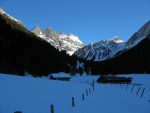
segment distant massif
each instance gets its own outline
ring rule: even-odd
[[[95,75],[99,74],[104,75],[112,74],[114,75],[118,74],[145,73],[150,73],[150,20],[145,24],[136,32],[135,32],[127,42],[125,42],[118,37],[113,38],[108,40],[104,40],[91,44],[85,46],[78,36],[71,34],[59,33],[50,28],[42,29],[38,26],[37,26],[31,31],[25,28],[24,24],[8,14],[0,7],[0,72],[3,73],[15,74],[23,76],[28,73],[34,76],[47,76],[51,73],[64,72],[69,73],[73,75],[77,73],[83,74],[84,73]]]

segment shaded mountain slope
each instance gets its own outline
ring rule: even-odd
[[[24,75],[25,71],[31,74],[40,76],[44,75],[48,75],[49,73],[60,72],[60,71],[69,72],[71,66],[73,66],[75,62],[74,63],[73,57],[69,57],[64,51],[60,52],[48,43],[45,41],[39,38],[28,30],[22,25],[14,20],[9,18],[9,15],[1,13],[0,14],[0,72],[5,73],[10,73]]]
[[[86,62],[86,66],[91,68],[92,73],[95,74],[120,74],[125,73],[123,74],[134,73],[150,73],[150,34],[135,46],[133,48],[129,49],[113,58],[105,61],[97,62]]]

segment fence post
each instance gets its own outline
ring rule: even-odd
[[[54,106],[53,103],[50,107],[50,113],[54,113]]]
[[[94,82],[92,86],[93,86],[93,90],[94,92],[95,88]]]
[[[85,97],[84,99],[84,92],[82,95],[82,99],[84,102]]]
[[[127,92],[128,86],[128,85],[127,83],[126,90]]]
[[[13,113],[23,113],[20,111],[16,111]]]
[[[134,83],[131,90],[131,94],[134,88]]]
[[[94,79],[93,81],[93,85],[92,83],[93,88],[93,92],[95,88]]]
[[[89,89],[89,93],[91,93],[90,87]]]
[[[141,95],[141,97],[142,99],[145,89],[144,87]]]
[[[141,87],[139,87],[136,93],[137,96],[139,92]]]
[[[86,88],[86,94],[88,97],[88,90]]]
[[[72,98],[72,107],[76,106],[75,105],[75,101],[73,96]]]

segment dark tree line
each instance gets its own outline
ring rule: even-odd
[[[6,15],[4,14],[5,15],[0,14],[0,71],[1,73],[5,73],[23,75],[27,72],[33,75],[38,76],[46,76],[51,73],[62,72],[70,73],[73,75],[77,73],[83,74],[81,73],[85,72],[88,74],[103,74],[101,75],[110,74],[118,74],[141,73],[150,73],[150,35],[149,35],[137,45],[134,47],[119,54],[115,57],[108,60],[102,61],[100,62],[88,61],[78,58],[75,56],[71,56],[67,55],[65,51],[60,52],[55,48],[45,41],[36,36],[24,27],[23,25],[12,20]],[[85,64],[84,67],[79,67],[77,70],[77,59],[81,64],[82,62]]]
[[[49,73],[62,72],[60,71],[70,73],[71,71],[71,67],[74,67],[76,64],[76,57],[71,57],[67,55],[65,51],[60,52],[55,48],[45,41],[36,36],[19,23],[17,23],[9,18],[8,19],[7,15],[1,15],[0,13],[0,72],[5,73],[17,74],[22,75],[26,72],[36,76],[45,76],[49,74]]]

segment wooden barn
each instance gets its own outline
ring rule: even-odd
[[[71,77],[69,74],[63,73],[58,73],[54,74],[50,74],[49,77],[50,80],[58,80],[65,81],[69,81]]]
[[[104,76],[100,76],[98,80],[97,81],[97,82],[102,83],[131,83],[132,82],[132,78],[130,77],[123,77],[111,76],[105,75],[107,76],[102,75]]]

